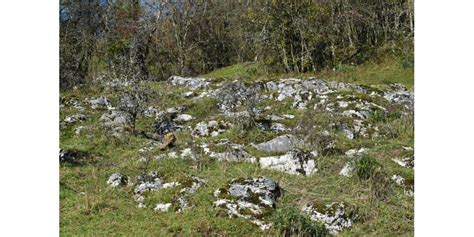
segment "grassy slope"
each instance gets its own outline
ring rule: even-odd
[[[98,125],[99,113],[92,114],[90,119],[80,124],[92,126],[93,139],[83,135],[75,136],[72,131],[76,125],[61,130],[61,147],[91,152],[99,158],[95,162],[80,166],[62,165],[60,169],[60,217],[61,235],[67,236],[74,235],[152,235],[165,236],[179,233],[184,236],[219,235],[241,236],[276,235],[275,231],[263,232],[245,220],[220,217],[212,206],[214,190],[225,185],[232,178],[264,175],[278,181],[285,190],[285,195],[280,199],[278,208],[297,205],[313,200],[320,200],[324,202],[344,201],[358,206],[360,219],[351,229],[341,232],[341,236],[413,236],[413,198],[405,196],[401,188],[395,187],[386,200],[380,201],[371,199],[371,184],[366,181],[360,181],[355,177],[342,179],[338,173],[347,160],[342,156],[331,156],[320,158],[318,173],[310,177],[294,176],[270,170],[260,170],[255,164],[241,163],[228,163],[205,161],[199,163],[178,159],[168,159],[152,162],[147,169],[157,171],[169,180],[176,180],[193,175],[205,178],[207,185],[189,199],[196,206],[185,213],[160,213],[147,209],[138,209],[132,198],[132,187],[121,189],[112,189],[105,184],[107,179],[113,172],[121,172],[133,177],[144,168],[144,164],[138,160],[138,149],[148,144],[145,139],[133,137],[124,142],[115,142],[104,136]],[[357,83],[375,85],[399,82],[413,89],[413,71],[409,69],[402,69],[393,61],[387,60],[383,63],[362,66],[343,72],[324,72],[316,74],[294,75],[267,75],[258,71],[255,65],[239,65],[218,70],[203,76],[228,78],[237,77],[253,79],[282,78],[292,76],[313,76],[330,80],[352,81]],[[413,146],[413,133],[406,134],[402,131],[399,137],[380,142],[376,140],[360,139],[348,141],[341,138],[340,142],[344,148],[363,147],[373,148],[370,155],[382,164],[388,176],[395,174],[412,175],[414,171],[403,169],[389,159],[400,153],[400,146]],[[200,117],[188,123],[193,125],[205,118],[209,119],[216,117],[211,113],[202,113],[202,110],[213,110],[213,101],[207,101],[194,103],[183,100],[175,90],[162,83],[151,84],[161,95],[160,99],[150,104],[169,107],[179,104],[185,104],[190,108],[184,112]],[[243,135],[232,129],[215,139],[227,138],[235,142],[247,144],[251,141],[268,139],[276,134],[261,134],[256,130]],[[83,98],[101,95],[114,96],[96,87],[62,94],[63,98]],[[177,147],[172,149],[177,151],[192,146],[192,141],[187,133],[177,133]],[[150,198],[154,201],[167,201],[171,199],[173,190],[158,191]],[[303,116],[300,112],[285,106],[277,109],[282,112],[296,114],[296,121]],[[73,111],[61,110],[60,119]],[[146,127],[149,121],[141,120],[139,126]],[[391,121],[395,127],[404,121]]]

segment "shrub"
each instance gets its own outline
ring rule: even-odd
[[[320,222],[315,222],[311,220],[309,216],[302,213],[296,208],[292,207],[288,207],[276,210],[273,216],[272,220],[274,224],[274,228],[280,231],[283,236],[309,236],[316,237],[325,236],[329,236],[329,232],[325,227],[324,223]]]
[[[380,166],[376,159],[367,155],[363,155],[360,159],[356,160],[355,165],[355,170],[357,175],[359,179],[366,180],[367,180],[373,176],[375,172],[376,168]]]

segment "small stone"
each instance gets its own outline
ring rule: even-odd
[[[167,212],[171,206],[173,204],[169,203],[160,203],[156,204],[156,205],[154,209],[154,211]]]
[[[328,230],[334,235],[335,235],[340,231],[346,228],[350,228],[352,226],[353,222],[357,215],[352,211],[347,211],[347,205],[344,203],[333,202],[333,203],[327,205],[317,204],[308,204],[302,211],[310,215],[311,220],[318,222],[323,222]]]
[[[183,158],[188,158],[188,157],[192,159],[194,159],[194,155],[191,149],[192,148],[185,148],[187,149],[183,149],[181,152],[181,153],[180,157]]]
[[[174,121],[179,122],[186,122],[191,120],[194,118],[190,115],[186,114],[179,114],[174,120]]]
[[[83,114],[75,114],[73,115],[67,116],[64,120],[64,122],[71,123],[77,122],[78,121],[82,121],[87,119],[87,116]]]
[[[295,150],[287,153],[287,154],[280,156],[262,157],[259,159],[260,167],[263,168],[273,169],[291,174],[297,174],[297,175],[301,174],[309,176],[317,171],[316,166],[314,153],[308,153]]]
[[[263,230],[270,228],[271,224],[267,222],[261,214],[265,211],[271,211],[275,208],[277,199],[281,196],[281,187],[274,181],[264,177],[257,177],[259,178],[237,179],[232,180],[228,186],[228,189],[224,188],[219,189],[214,192],[214,196],[218,199],[214,202],[214,206],[218,208],[222,208],[226,210],[229,217],[238,217],[246,219],[258,226]],[[226,196],[232,196],[231,200]],[[223,198],[222,195],[226,195]]]
[[[350,157],[348,158],[353,158],[367,153],[368,149],[366,148],[362,148],[358,149],[351,149],[345,152],[346,156]]]
[[[112,187],[124,186],[129,185],[131,184],[130,179],[126,176],[119,173],[113,173],[109,178],[107,182],[108,185]]]
[[[352,175],[352,173],[354,169],[353,165],[350,163],[346,163],[342,170],[341,170],[339,174],[346,177],[351,177]]]
[[[303,144],[302,140],[292,135],[283,135],[278,137],[277,137],[269,141],[258,144],[253,146],[258,150],[266,152],[287,152]]]
[[[198,123],[192,133],[193,136],[197,137],[204,136],[208,136],[209,134],[208,126],[205,122],[202,122]]]

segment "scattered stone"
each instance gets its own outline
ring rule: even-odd
[[[193,91],[189,91],[184,93],[183,92],[183,96],[187,98],[195,96],[195,93]]]
[[[79,165],[84,163],[85,161],[93,159],[92,158],[92,156],[86,152],[74,150],[68,150],[60,149],[59,154],[59,159],[60,163],[67,163],[75,165]]]
[[[414,168],[414,157],[406,157],[404,158],[393,158],[392,160],[398,164],[399,165],[403,167],[410,168]]]
[[[82,121],[87,119],[87,116],[83,114],[75,114],[73,115],[67,116],[64,120],[64,122],[71,123],[77,122],[78,121]]]
[[[110,100],[105,96],[101,96],[97,98],[86,99],[86,100],[90,105],[92,109],[105,108],[106,108],[109,110],[114,109]]]
[[[131,182],[129,178],[125,175],[123,175],[119,173],[113,173],[109,178],[107,182],[108,185],[112,187],[116,187],[121,186],[131,185]]]
[[[264,177],[257,177],[259,178],[237,179],[232,180],[226,188],[221,188],[215,191],[214,195],[217,199],[213,204],[218,208],[222,208],[226,210],[229,217],[239,217],[250,220],[250,221],[258,226],[264,231],[272,226],[265,218],[266,214],[271,213],[275,207],[277,199],[281,196],[281,189],[277,182]]]
[[[298,174],[306,175],[310,175],[317,172],[315,158],[314,153],[305,152],[297,150],[293,150],[282,156],[260,157],[259,162],[261,168],[266,168],[281,171],[286,173],[300,175]]]
[[[266,131],[284,132],[289,131],[289,130],[284,124],[280,123],[274,123],[266,121],[259,121],[261,122],[257,122],[257,126],[262,129]]]
[[[142,194],[147,191],[156,191],[162,188],[163,187],[163,183],[161,179],[158,176],[157,172],[148,172],[150,173],[140,175],[137,177],[138,183],[135,188],[134,191],[135,194]]]
[[[173,120],[176,122],[186,122],[191,120],[194,118],[190,115],[186,114],[180,114]]]
[[[297,148],[303,144],[303,141],[295,136],[291,135],[282,135],[280,136],[275,138],[269,141],[261,143],[256,145],[252,144],[257,150],[267,152],[287,152],[293,149]]]
[[[74,129],[74,132],[76,135],[80,135],[84,129],[85,130],[90,131],[90,127],[86,126],[78,126],[78,127]]]
[[[210,79],[204,78],[197,78],[185,77],[175,76],[171,76],[168,80],[168,82],[174,86],[183,86],[188,87],[193,90],[201,88],[206,88],[210,83]]]
[[[156,205],[154,209],[155,211],[166,212],[168,211],[172,204],[170,203],[160,203],[156,204]]]
[[[390,102],[404,105],[407,109],[412,110],[413,110],[414,102],[414,93],[409,91],[406,87],[400,84],[392,84],[391,87],[392,90],[385,93],[383,97]]]
[[[161,111],[158,108],[151,106],[143,110],[142,114],[144,115],[142,116],[151,117],[157,117],[158,113],[159,115]]]
[[[104,124],[102,125],[106,127],[123,126],[127,126],[132,124],[132,119],[130,115],[126,112],[117,110],[113,110],[106,113],[105,113],[101,116],[100,121]]]
[[[126,112],[122,111],[114,110],[112,110],[108,112],[103,114],[100,119],[99,119],[102,124],[102,127],[108,130],[109,134],[114,137],[119,138],[120,138],[129,131],[131,126],[132,126],[133,120],[130,114]]]
[[[349,163],[346,163],[342,170],[341,170],[339,174],[346,177],[351,177],[354,169],[354,167],[352,163],[348,162]]]
[[[345,152],[346,156],[350,157],[348,158],[353,158],[359,156],[360,156],[367,153],[368,151],[368,149],[366,148],[361,148],[359,149],[351,149]]]
[[[195,159],[195,157],[191,149],[192,148],[185,148],[187,149],[183,149],[181,152],[181,153],[180,157],[184,159],[184,158],[188,158]]]
[[[65,103],[66,106],[75,108],[76,109],[81,112],[85,111],[84,110],[84,107],[83,107],[81,102],[76,99],[72,99],[66,102]]]
[[[399,175],[393,175],[391,178],[396,184],[404,188],[404,191],[405,195],[409,196],[413,196],[414,194],[414,187],[413,180],[407,181],[406,179]]]
[[[243,145],[231,143],[227,141],[224,141],[217,145],[221,146],[225,146],[227,147],[227,151],[222,152],[218,153],[214,152],[210,152],[210,151],[205,149],[208,147],[203,148],[206,153],[210,153],[208,157],[214,158],[220,161],[235,162],[239,162],[243,161],[252,163],[256,162],[256,158],[250,154],[246,151]]]
[[[204,122],[200,122],[196,125],[191,134],[192,136],[197,137],[216,136],[222,133],[227,129],[232,126],[231,124],[223,121],[218,122],[213,120],[214,121],[209,121],[208,123]]]
[[[314,204],[308,204],[302,211],[310,215],[311,220],[324,223],[326,227],[332,234],[336,235],[340,231],[345,228],[349,228],[352,226],[353,222],[356,217],[355,211],[351,210],[347,210],[347,204],[343,203],[333,202],[333,203],[326,205],[316,203]]]

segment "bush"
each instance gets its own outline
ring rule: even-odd
[[[316,237],[325,236],[329,236],[329,232],[325,226],[322,222],[315,222],[311,220],[309,216],[302,213],[296,208],[292,207],[288,207],[276,210],[272,220],[274,224],[274,228],[280,231],[283,236],[309,236]]]
[[[355,165],[355,170],[357,175],[359,179],[366,180],[367,180],[373,176],[377,167],[380,167],[380,165],[377,161],[377,160],[367,155],[363,155],[360,159],[356,160]]]

